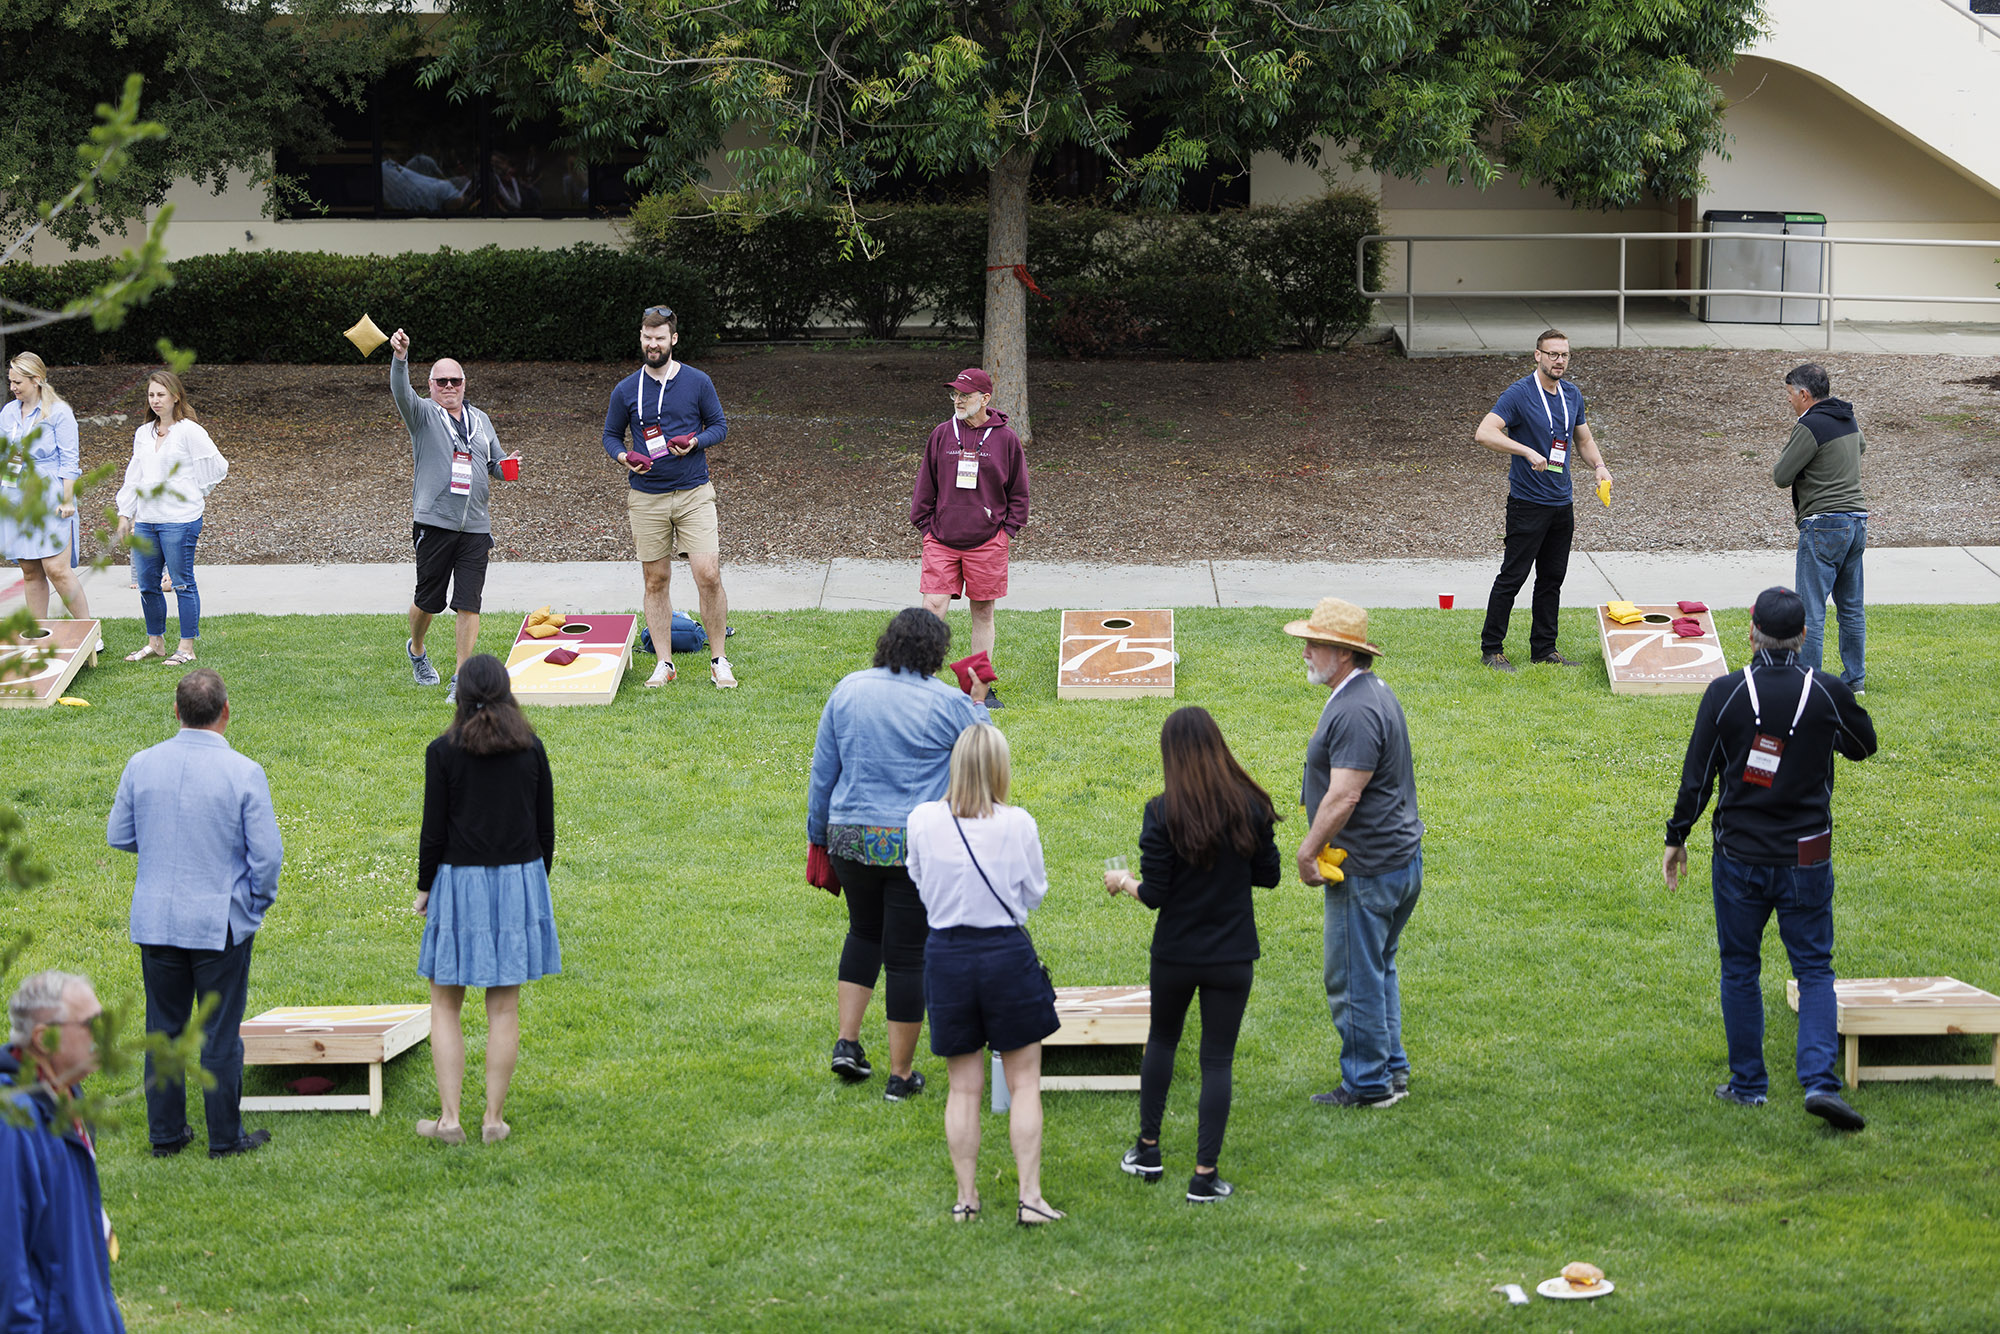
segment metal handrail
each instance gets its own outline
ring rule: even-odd
[[[1940,0],[1940,2],[1960,16],[1969,20],[1982,30],[2000,38],[2000,27],[1988,22],[1985,16],[1972,12],[1969,5],[1962,0]]]
[[[1414,346],[1415,303],[1418,298],[1507,298],[1614,297],[1618,300],[1615,346],[1622,348],[1627,297],[1745,296],[1814,301],[1821,306],[1828,350],[1832,348],[1835,301],[1941,304],[2000,305],[2000,296],[1901,295],[1835,292],[1833,285],[1834,246],[1886,246],[2000,249],[2000,241],[1909,238],[1794,236],[1782,233],[1711,231],[1635,232],[1370,234],[1357,240],[1356,269],[1357,294],[1374,301],[1400,297],[1406,301],[1405,350]],[[1617,288],[1481,290],[1451,289],[1424,292],[1414,289],[1414,249],[1417,242],[1549,241],[1617,241],[1619,249]],[[1823,249],[1819,290],[1713,288],[1633,289],[1626,285],[1628,241],[1731,240],[1736,239],[1796,245],[1817,244]],[[1372,291],[1366,284],[1368,244],[1403,244],[1405,248],[1405,287],[1401,290]]]

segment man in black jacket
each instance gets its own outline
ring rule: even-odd
[[[1838,1043],[1832,950],[1831,796],[1836,752],[1858,762],[1877,750],[1874,723],[1845,683],[1811,669],[1797,658],[1805,633],[1806,609],[1798,593],[1778,586],[1760,592],[1752,611],[1751,663],[1709,684],[1685,756],[1678,798],[1666,829],[1663,876],[1676,889],[1688,865],[1686,838],[1720,780],[1721,790],[1713,822],[1712,882],[1721,965],[1720,1001],[1727,1038],[1731,1078],[1715,1090],[1717,1098],[1749,1106],[1766,1102],[1768,1079],[1762,1051],[1764,1009],[1759,984],[1761,939],[1773,912],[1800,991],[1796,1067],[1808,1111],[1841,1130],[1860,1130],[1866,1123],[1840,1096],[1835,1064]]]

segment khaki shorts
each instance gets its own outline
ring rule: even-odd
[[[715,490],[711,482],[695,488],[665,493],[650,493],[628,488],[628,517],[639,559],[643,562],[697,554],[719,554],[719,531]]]

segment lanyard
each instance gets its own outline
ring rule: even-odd
[[[1569,437],[1570,429],[1570,417],[1566,395],[1562,390],[1561,381],[1557,381],[1556,396],[1561,400],[1563,408],[1563,420],[1562,439],[1566,441]],[[1540,389],[1539,379],[1537,378],[1536,388],[1553,438],[1555,433],[1554,415],[1548,407],[1546,400],[1548,395]]]
[[[440,405],[434,403],[444,418],[448,428],[461,442],[463,452],[470,454],[472,439],[472,426],[469,407],[462,404],[460,418],[455,420],[451,413]]]
[[[1761,732],[1761,704],[1754,682],[1754,663],[1745,668],[1745,684],[1753,709],[1753,725]],[[1787,739],[1794,735],[1810,695],[1812,676],[1812,669],[1807,666],[1799,702],[1787,734]]]
[[[954,433],[955,445],[961,454],[963,453],[962,437],[959,430],[959,420],[955,415],[952,422]],[[987,438],[994,428],[992,424],[983,430],[975,446],[975,452],[981,452]]]
[[[663,426],[665,402],[669,389],[674,381],[672,376],[660,381],[659,393],[656,406],[655,423]],[[643,426],[643,386],[650,377],[642,369],[639,385],[635,387],[635,410]]]

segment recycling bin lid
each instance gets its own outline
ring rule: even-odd
[[[1708,223],[1743,223],[1750,222],[1773,223],[1783,223],[1793,216],[1777,211],[1735,210],[1708,210],[1703,213],[1703,222]]]

